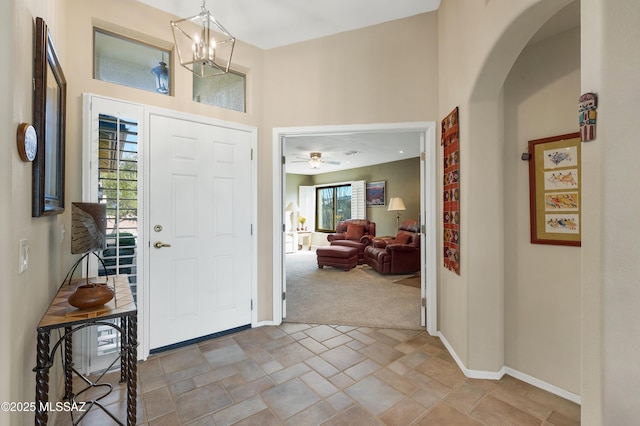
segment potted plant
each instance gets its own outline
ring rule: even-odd
[[[297,219],[300,225],[299,230],[306,230],[305,224],[306,220],[307,219],[303,216],[298,216],[298,219]]]

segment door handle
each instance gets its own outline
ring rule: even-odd
[[[165,247],[171,247],[171,244],[162,243],[161,241],[158,241],[154,243],[154,247],[157,249],[159,249]]]

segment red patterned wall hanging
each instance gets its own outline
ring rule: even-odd
[[[460,276],[460,171],[459,167],[460,161],[459,142],[458,107],[442,120],[441,143],[444,149],[443,204],[443,252],[444,266]]]

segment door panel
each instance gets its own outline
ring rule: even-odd
[[[157,348],[223,331],[251,323],[251,134],[245,131],[152,115],[150,141],[150,220],[151,234],[150,263],[150,348]],[[165,245],[156,248],[155,242]]]

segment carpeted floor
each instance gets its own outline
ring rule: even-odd
[[[341,269],[329,267],[318,269],[315,252],[303,250],[286,255],[287,291],[287,314],[284,322],[295,322],[311,324],[328,324],[411,329],[423,329],[420,324],[420,288],[415,286],[416,281],[414,274],[406,275],[381,275],[368,265],[361,265],[347,272]],[[401,285],[395,281],[407,281]]]

